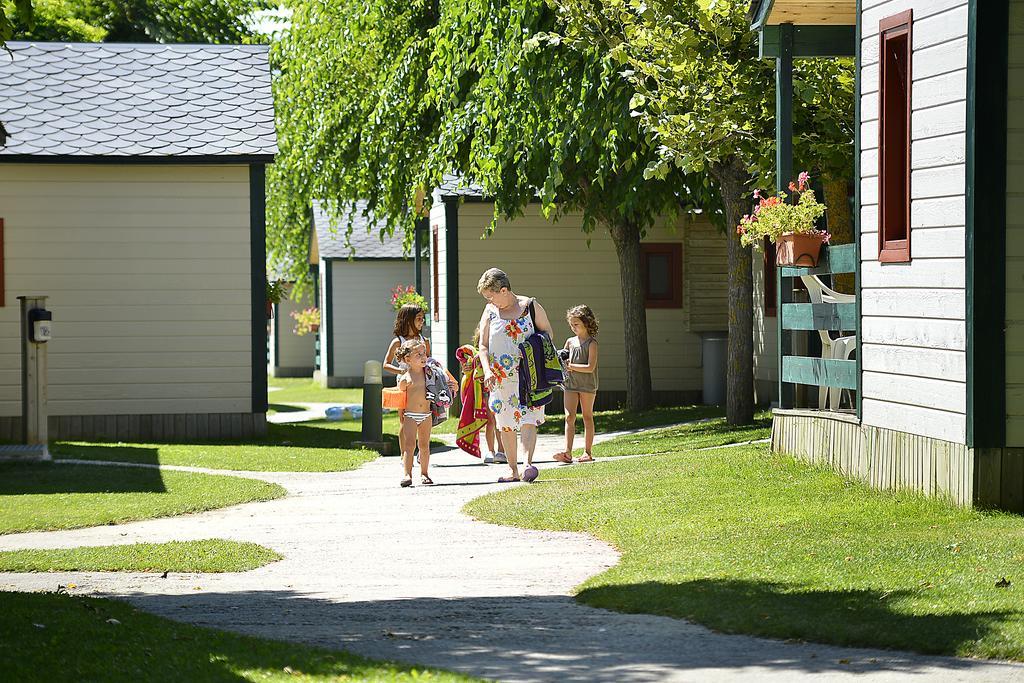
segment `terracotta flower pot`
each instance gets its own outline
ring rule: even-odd
[[[783,233],[777,241],[776,264],[780,266],[799,266],[812,267],[817,266],[823,239],[818,235],[802,233]]]

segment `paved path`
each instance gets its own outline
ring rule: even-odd
[[[436,454],[433,474],[438,486],[400,490],[398,458],[381,458],[349,473],[244,473],[285,486],[291,495],[275,501],[242,505],[197,515],[78,530],[0,536],[0,548],[55,547],[217,537],[256,542],[279,551],[286,559],[249,573],[217,575],[89,574],[0,574],[0,588],[24,590],[51,589],[73,581],[81,592],[125,598],[146,610],[179,620],[266,637],[291,640],[511,681],[606,681],[611,682],[757,680],[933,680],[1022,681],[1024,666],[802,644],[717,634],[697,625],[661,617],[617,614],[580,605],[568,596],[576,584],[616,563],[618,554],[608,546],[585,535],[517,530],[474,521],[459,512],[465,501],[501,487],[491,482],[506,468],[480,465],[478,460],[455,451]],[[557,451],[558,439],[542,438],[541,453]]]

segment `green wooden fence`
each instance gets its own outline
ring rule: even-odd
[[[858,360],[837,360],[793,354],[793,332],[813,332],[822,330],[859,333],[858,303],[820,304],[794,302],[794,279],[806,275],[829,275],[856,272],[856,244],[834,246],[823,246],[818,267],[779,267],[778,273],[779,280],[777,290],[779,316],[778,335],[779,365],[779,404],[781,408],[796,408],[795,385],[800,384],[856,390],[859,396]]]

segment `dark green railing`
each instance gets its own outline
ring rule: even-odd
[[[822,253],[817,267],[779,267],[778,272],[778,308],[779,390],[780,408],[795,408],[795,386],[799,384],[855,390],[859,392],[858,379],[858,362],[854,360],[823,359],[819,357],[793,355],[792,332],[815,332],[819,330],[846,332],[859,335],[857,303],[798,303],[793,301],[794,279],[806,275],[831,275],[856,272],[856,244],[822,247]]]

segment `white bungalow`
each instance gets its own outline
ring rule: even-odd
[[[2,222],[2,286],[0,290],[0,438],[17,437],[20,421],[20,351],[18,295],[46,295],[54,321],[54,338],[49,343],[49,435],[53,438],[103,438],[131,440],[240,437],[266,432],[266,362],[264,170],[277,151],[266,46],[10,43],[13,58],[0,58],[0,115],[10,135],[0,153],[0,218]]]
[[[624,324],[618,261],[611,238],[606,234],[584,234],[581,215],[568,215],[553,223],[542,217],[539,204],[530,204],[524,215],[511,221],[500,220],[492,235],[483,237],[493,217],[494,205],[477,187],[463,187],[453,179],[435,191],[430,215],[429,240],[433,294],[431,330],[434,356],[457,368],[453,353],[459,345],[469,343],[485,303],[475,287],[485,269],[498,266],[508,273],[516,291],[535,297],[547,308],[558,342],[571,335],[563,315],[570,306],[585,303],[593,309],[600,322],[601,342],[599,408],[615,408],[626,400]],[[727,328],[726,244],[724,235],[701,217],[656,226],[642,242],[645,264],[648,337],[654,396],[659,404],[699,403],[702,397],[702,333],[720,333]]]
[[[314,376],[321,385],[328,387],[362,387],[366,360],[382,360],[393,335],[395,316],[391,303],[391,292],[396,285],[415,286],[429,299],[429,284],[417,282],[417,262],[403,248],[403,235],[382,236],[384,225],[363,215],[363,203],[357,203],[351,234],[347,221],[332,219],[318,201],[313,206],[313,229],[311,235],[310,262],[313,269],[321,322],[318,334]]]
[[[780,177],[790,177],[791,59],[804,56],[849,55],[857,59],[857,244],[831,250],[820,269],[784,269],[778,288],[782,326],[779,342],[780,409],[775,412],[773,448],[832,465],[881,488],[908,488],[948,496],[960,503],[1024,511],[1024,223],[1019,217],[1024,189],[1024,137],[1019,124],[1024,104],[1024,0],[754,0],[750,15],[761,33],[762,55],[778,59]],[[856,302],[792,303],[792,276],[825,274],[853,270],[857,277]],[[853,360],[798,357],[791,340],[803,330],[824,327],[857,337],[858,357]],[[792,387],[797,383],[853,389],[855,399],[851,412],[798,408]]]
[[[316,354],[316,334],[299,335],[295,333],[295,320],[291,314],[315,306],[315,291],[306,290],[300,296],[293,298],[294,282],[283,282],[284,292],[280,302],[273,307],[269,321],[269,334],[268,375],[272,377],[298,377],[313,378]]]

